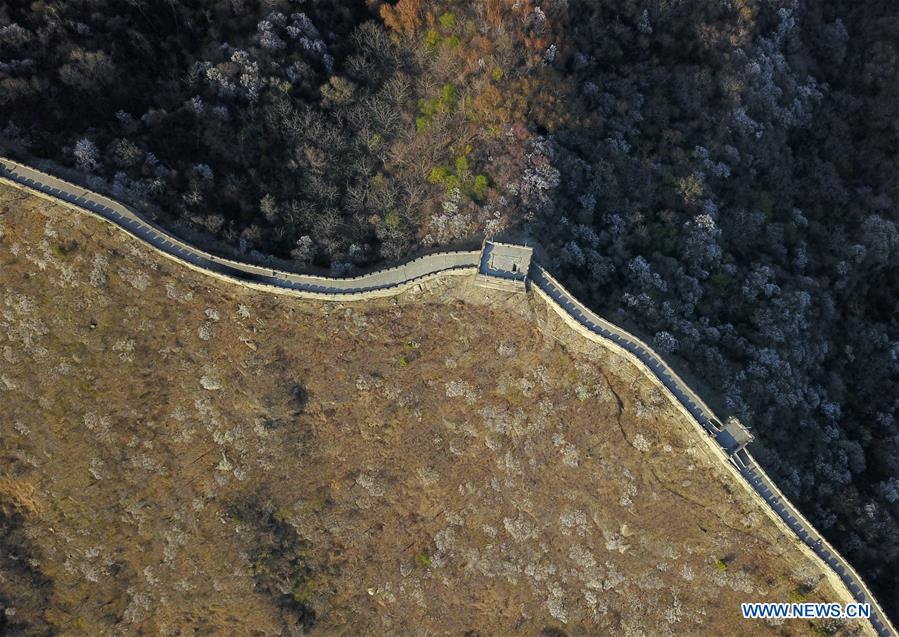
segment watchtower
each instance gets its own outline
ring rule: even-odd
[[[754,439],[753,435],[745,425],[736,417],[730,416],[727,419],[723,429],[718,432],[716,439],[721,447],[726,450],[728,454],[732,455],[740,451],[750,442]]]
[[[487,287],[509,291],[524,291],[531,263],[533,248],[522,245],[485,241],[482,250],[476,282]]]

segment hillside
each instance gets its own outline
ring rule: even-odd
[[[899,213],[899,122],[899,3],[889,0],[729,0],[717,2],[650,2],[635,0],[171,0],[39,0],[0,3],[0,153],[109,194],[205,249],[267,267],[339,274],[392,264],[440,247],[473,246],[499,233],[540,243],[543,263],[585,304],[633,332],[673,361],[717,412],[737,416],[756,431],[753,453],[792,501],[862,574],[892,617],[899,624]]]
[[[214,280],[172,263],[98,220],[5,187],[0,193],[0,455],[0,533],[9,551],[0,558],[0,626],[13,634],[315,634],[580,635],[593,634],[865,634],[863,625],[835,626],[796,622],[775,626],[738,620],[740,601],[849,601],[845,591],[835,589],[801,546],[767,515],[710,453],[691,422],[631,362],[577,337],[536,298],[484,291],[465,280],[441,280],[395,298],[349,305],[308,301],[256,292]]]

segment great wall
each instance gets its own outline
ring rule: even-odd
[[[117,201],[31,167],[0,157],[0,183],[18,188],[79,211],[91,213],[127,232],[163,255],[193,269],[230,282],[277,293],[322,300],[347,302],[395,295],[439,276],[471,276],[478,284],[513,293],[533,293],[547,303],[569,326],[583,337],[623,354],[649,377],[657,381],[699,428],[699,435],[743,487],[763,500],[770,515],[804,544],[822,562],[833,581],[842,584],[856,601],[871,604],[870,625],[880,637],[899,637],[896,630],[858,573],[794,506],[753,458],[745,445],[749,439],[744,428],[730,419],[726,426],[661,357],[637,337],[592,312],[537,263],[532,263],[530,248],[487,241],[479,251],[441,252],[420,257],[404,264],[355,277],[337,278],[293,273],[219,257],[180,240]]]

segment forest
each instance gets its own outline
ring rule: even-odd
[[[737,415],[755,431],[754,453],[782,488],[866,578],[895,622],[899,617],[899,91],[899,7],[886,0],[725,0],[702,3],[624,0],[420,0],[333,2],[322,0],[170,0],[40,0],[0,4],[0,152],[24,161],[52,166],[139,209],[179,235],[240,259],[348,274],[442,246],[477,245],[485,235],[535,241],[542,262],[593,308],[644,336],[681,368],[721,413]]]

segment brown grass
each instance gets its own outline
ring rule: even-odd
[[[693,426],[627,360],[577,339],[534,298],[512,298],[453,279],[401,297],[357,305],[315,303],[250,291],[202,276],[156,255],[105,224],[6,188],[0,194],[0,499],[16,508],[15,520],[3,512],[4,536],[20,555],[0,559],[0,603],[15,610],[8,620],[22,634],[221,635],[331,634],[352,635],[537,635],[554,628],[568,635],[803,635],[822,627],[799,621],[774,626],[738,619],[740,601],[786,601],[794,590],[813,600],[841,601],[817,569],[707,453]]]

